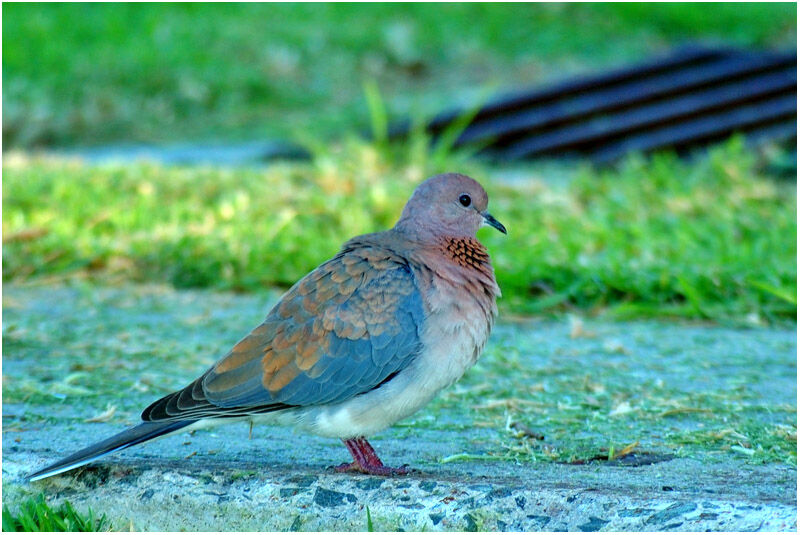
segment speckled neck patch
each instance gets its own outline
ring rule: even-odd
[[[485,247],[477,240],[473,238],[446,238],[443,247],[445,255],[450,258],[457,264],[463,267],[484,271],[489,264],[489,256]]]

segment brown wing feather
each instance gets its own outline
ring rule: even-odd
[[[203,415],[236,415],[341,400],[374,388],[409,362],[419,350],[419,329],[423,316],[422,301],[410,270],[403,259],[385,249],[373,247],[357,247],[347,249],[309,274],[286,293],[269,314],[265,321],[239,342],[205,374],[186,388],[154,403],[143,414],[144,420],[173,419]]]

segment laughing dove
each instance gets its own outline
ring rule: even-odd
[[[487,211],[488,195],[477,181],[460,174],[435,175],[417,187],[392,230],[355,237],[346,243],[338,254],[296,283],[270,311],[264,322],[234,346],[224,357],[188,386],[157,401],[144,410],[141,423],[27,476],[34,481],[84,465],[108,454],[180,430],[239,420],[265,420],[292,424],[317,435],[341,438],[354,458],[336,469],[388,476],[406,471],[384,466],[365,438],[416,412],[444,388],[455,382],[476,362],[486,342],[497,312],[496,299],[500,294],[486,248],[474,237],[481,226],[489,225],[504,233],[507,229]]]

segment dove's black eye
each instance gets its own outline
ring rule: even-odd
[[[470,206],[471,202],[471,198],[468,194],[463,194],[459,197],[459,201],[462,206],[466,207]]]

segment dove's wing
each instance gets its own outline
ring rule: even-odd
[[[404,260],[385,249],[367,246],[344,251],[312,272],[290,289],[268,315],[264,322],[243,339],[205,374],[191,385],[156,402],[144,411],[143,419],[147,421],[241,416],[292,407],[315,405],[342,401],[374,389],[409,364],[420,351],[420,331],[424,315],[422,298],[410,268]]]

